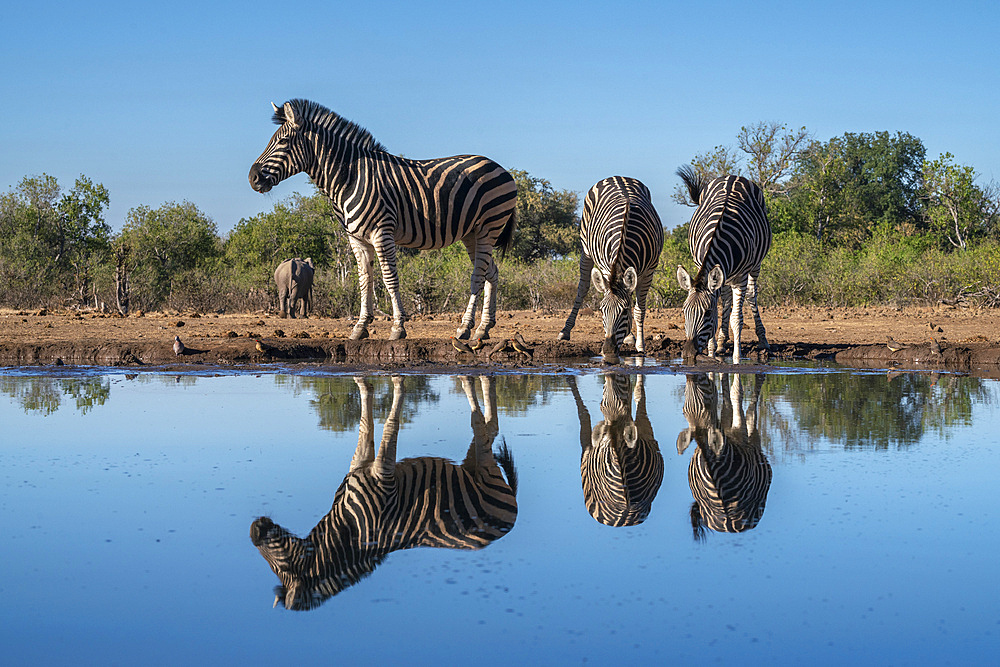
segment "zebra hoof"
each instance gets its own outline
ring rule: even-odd
[[[490,340],[490,336],[488,330],[480,331],[478,329],[473,337],[474,340],[484,340],[482,341]]]
[[[563,330],[557,336],[557,340],[564,340],[568,341],[571,340],[571,335],[569,331]]]
[[[369,337],[369,333],[367,327],[356,327],[352,331],[349,337],[350,340],[361,340]]]
[[[466,328],[461,328],[456,330],[456,334],[455,337],[460,340],[465,340],[469,339],[470,335],[470,329]]]
[[[402,326],[398,327],[393,326],[391,330],[389,340],[401,340],[406,338],[407,334],[405,330]]]

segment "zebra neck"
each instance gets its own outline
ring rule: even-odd
[[[331,199],[342,222],[344,213],[343,204],[344,199],[349,196],[355,185],[370,169],[372,157],[385,152],[375,149],[365,149],[344,140],[343,138],[320,129],[313,132],[313,159],[305,171],[315,185]]]

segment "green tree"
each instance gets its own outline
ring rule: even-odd
[[[966,249],[970,241],[986,238],[997,229],[1000,216],[1000,199],[997,187],[993,182],[983,187],[976,184],[976,175],[973,167],[954,164],[952,153],[943,153],[937,160],[925,161],[923,168],[923,183],[927,222],[930,232],[942,246],[950,246],[959,249]]]
[[[762,121],[741,128],[737,136],[738,147],[746,156],[746,166],[742,174],[759,185],[764,192],[766,197],[771,198],[786,191],[785,182],[792,170],[796,160],[804,148],[809,138],[809,133],[805,127],[789,131],[786,125],[772,121],[768,122]]]
[[[577,194],[569,190],[556,190],[547,179],[532,177],[525,171],[510,169],[517,185],[517,230],[511,254],[514,258],[529,262],[541,259],[550,259],[569,254],[579,249],[579,219],[577,213],[579,202]]]
[[[25,177],[16,188],[0,197],[0,301],[13,305],[27,305],[74,293],[82,300],[88,298],[96,265],[104,259],[109,247],[110,229],[103,219],[103,212],[109,202],[108,190],[84,176],[79,177],[71,190],[63,195],[55,177],[44,175],[36,177]]]
[[[821,241],[858,247],[871,237],[873,230],[882,227],[903,235],[919,231],[923,219],[921,197],[922,172],[925,150],[919,139],[907,133],[876,132],[856,134],[848,133],[825,142],[812,141],[799,155],[783,199],[774,198],[775,219],[781,224],[775,230],[811,234]]]
[[[346,277],[354,261],[346,233],[335,216],[332,204],[327,197],[317,190],[309,198],[296,193],[285,200],[277,203],[272,211],[241,220],[229,234],[224,245],[226,263],[237,271],[238,275],[250,277],[255,281],[270,280],[275,268],[284,260],[295,257],[311,257],[316,267],[333,268]]]
[[[744,176],[760,186],[768,199],[786,191],[785,183],[792,171],[796,160],[810,137],[805,127],[790,131],[787,125],[773,121],[759,121],[753,124],[741,127],[737,135],[737,148],[719,145],[710,151],[696,155],[690,162],[697,174],[706,179],[732,174]],[[690,206],[696,206],[690,199],[686,186],[678,183],[671,197],[678,203]]]
[[[132,300],[140,307],[149,310],[161,307],[168,302],[175,282],[188,272],[200,271],[204,280],[208,280],[207,273],[214,269],[222,253],[221,242],[218,236],[215,223],[190,202],[179,203],[169,202],[154,210],[145,205],[134,208],[128,212],[125,225],[115,242],[127,244],[130,249],[134,268],[130,280]]]

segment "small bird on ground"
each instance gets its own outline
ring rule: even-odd
[[[463,341],[452,336],[451,339],[452,344],[455,350],[459,352],[472,354],[473,350]]]
[[[179,336],[175,335],[173,345],[173,349],[175,356],[179,356],[183,354],[185,349],[184,345],[180,340]]]
[[[263,344],[259,339],[255,339],[255,349],[259,352],[267,354],[267,350]]]
[[[487,355],[487,359],[491,359],[494,354],[498,353],[503,350],[507,347],[510,341],[507,339],[503,339],[492,347]]]
[[[894,341],[892,337],[887,337],[887,346],[889,350],[894,352],[902,350],[907,349],[908,346]]]
[[[514,349],[520,353],[525,355],[530,358],[533,358],[533,348],[528,347],[523,341],[519,334],[515,334],[515,338],[512,342]]]
[[[485,345],[485,340],[481,338],[477,338],[470,346],[471,350],[476,351],[482,349]]]
[[[938,355],[942,355],[942,349],[938,340],[932,337],[932,341],[930,345],[930,350],[932,354]]]
[[[528,346],[526,342],[519,331],[515,331],[514,340],[523,347],[527,348]]]

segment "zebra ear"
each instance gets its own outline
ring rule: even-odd
[[[285,122],[290,123],[293,127],[297,127],[299,123],[299,119],[295,117],[295,112],[292,106],[288,101],[283,106],[283,114]]]
[[[598,267],[593,267],[591,274],[591,280],[595,287],[602,292],[606,292],[609,291],[609,287],[602,273]]]
[[[630,266],[625,271],[622,277],[622,285],[630,292],[634,292],[637,285],[637,274],[635,268]]]
[[[289,610],[297,610],[297,599],[301,585],[297,582],[296,582],[286,589],[284,603],[285,608]]]
[[[677,452],[680,456],[684,453],[689,446],[691,442],[694,430],[691,428],[687,428],[680,432],[677,439]]]
[[[722,287],[724,280],[724,275],[720,265],[716,264],[708,274],[707,282],[707,286],[710,291],[716,291]]]
[[[678,282],[681,288],[689,292],[692,288],[692,280],[688,272],[684,268],[683,266],[679,265],[677,269],[677,276]]]
[[[624,426],[623,433],[623,438],[628,448],[633,449],[636,445],[638,438],[638,431],[633,421],[628,424]]]

